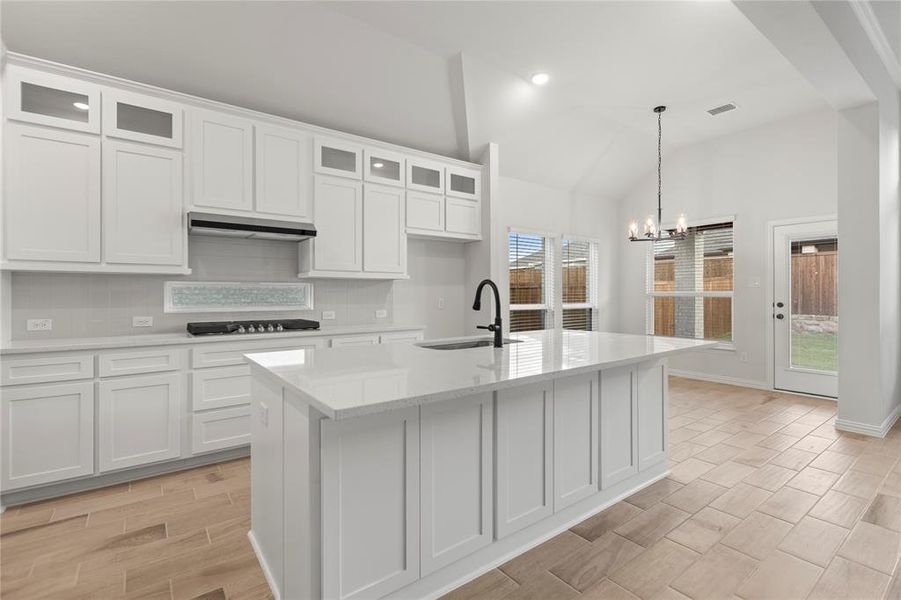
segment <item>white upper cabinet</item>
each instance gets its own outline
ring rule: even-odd
[[[440,195],[410,191],[406,195],[406,225],[408,230],[421,230],[429,232],[445,232],[445,197]]]
[[[312,269],[318,271],[361,271],[363,264],[362,233],[363,219],[362,182],[316,175],[315,180],[314,204],[317,232],[317,237],[302,243],[300,247],[311,246],[313,251]]]
[[[191,161],[190,165],[193,184],[192,206],[250,212],[253,208],[253,126],[251,121],[228,115],[207,111],[196,111],[192,116]]]
[[[447,196],[445,204],[445,229],[449,233],[475,237],[480,236],[481,226],[481,208],[480,203]]]
[[[362,163],[363,147],[356,144],[342,140],[317,136],[315,140],[314,161],[314,169],[316,173],[356,179],[362,179]]]
[[[181,148],[183,143],[183,108],[178,104],[147,96],[110,89],[105,89],[103,95],[103,132],[106,136],[177,148]]]
[[[115,140],[105,140],[103,146],[103,255],[105,263],[153,265],[183,265],[185,261],[185,241],[182,174],[182,155],[180,151]]]
[[[367,148],[364,152],[364,181],[402,187],[405,185],[405,159],[403,155],[381,149]]]
[[[406,273],[407,259],[407,246],[404,225],[404,190],[399,188],[368,183],[364,185],[363,210],[363,263],[364,271],[402,274]]]
[[[480,199],[481,195],[481,174],[480,170],[457,167],[446,167],[446,195],[451,196],[476,200]]]
[[[256,125],[256,190],[255,209],[260,213],[308,220],[312,219],[313,171],[313,136],[302,130]]]
[[[440,194],[444,194],[444,166],[440,163],[423,159],[413,158],[407,159],[407,189]]]
[[[6,149],[6,184],[4,201],[5,259],[12,260],[96,263],[100,261],[101,184],[100,179],[100,138],[94,135],[10,123],[5,125]]]
[[[57,75],[11,66],[7,70],[7,94],[4,107],[7,117],[11,119],[95,134],[100,133],[101,97],[100,87],[91,83]]]

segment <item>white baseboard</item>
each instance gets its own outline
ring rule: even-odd
[[[678,369],[669,368],[669,375],[691,379],[738,386],[766,390],[773,389],[765,382],[731,377]]]
[[[838,418],[836,418],[835,425],[836,429],[849,432],[884,438],[901,416],[901,404],[899,404],[891,414],[879,425],[873,425],[865,423]]]
[[[267,563],[263,557],[252,530],[247,533],[250,544],[268,584],[275,600],[280,600],[280,590],[276,584],[273,576]]]

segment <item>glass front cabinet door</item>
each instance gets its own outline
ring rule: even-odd
[[[9,119],[89,133],[100,133],[100,86],[62,76],[9,66],[7,75],[8,79],[8,89],[6,112]]]
[[[363,148],[347,141],[330,138],[316,137],[314,153],[314,171],[321,174],[358,179],[362,179],[362,162]]]
[[[368,147],[364,152],[364,181],[403,187],[405,180],[405,159],[402,155],[392,152]]]
[[[444,165],[439,163],[421,159],[412,158],[407,160],[407,188],[413,190],[438,194],[444,194]]]
[[[479,170],[456,167],[448,167],[446,170],[446,195],[474,200],[479,200],[481,193],[481,174]]]
[[[152,97],[105,89],[103,99],[103,132],[106,136],[181,149],[183,142],[183,130],[182,126],[183,110],[179,105]]]

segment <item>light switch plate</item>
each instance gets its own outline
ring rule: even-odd
[[[266,404],[261,402],[260,405],[260,410],[259,412],[261,425],[268,428],[269,418],[269,409]]]
[[[387,310],[383,309],[380,309],[375,311],[375,317],[378,319],[382,319],[387,318]]]
[[[28,319],[26,324],[28,331],[48,331],[52,330],[52,319]]]
[[[134,316],[132,320],[132,327],[153,327],[153,316]]]
[[[330,311],[322,311],[321,315],[321,319],[324,320],[334,320],[336,317],[335,311],[328,310]]]
[[[445,298],[439,296],[438,301],[438,309],[440,310],[444,310],[446,306],[446,303]]]

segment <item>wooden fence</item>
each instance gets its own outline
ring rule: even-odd
[[[792,314],[832,316],[837,316],[837,251],[822,251],[814,254],[794,254],[791,258],[791,304]]]

